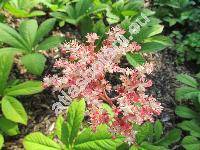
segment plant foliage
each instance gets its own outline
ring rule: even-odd
[[[181,105],[177,106],[175,111],[178,116],[184,119],[181,123],[178,124],[178,127],[185,131],[189,133],[189,135],[185,136],[182,141],[182,145],[186,150],[190,150],[199,149],[200,147],[200,139],[199,141],[200,135],[200,125],[199,116],[200,112],[199,108],[200,104],[200,95],[199,84],[198,80],[188,75],[184,74],[181,74],[177,76],[178,81],[182,82],[185,86],[183,86],[177,89],[176,93],[178,100],[191,100],[191,101],[193,105],[191,106]],[[197,77],[199,80],[198,76]]]
[[[10,46],[6,48],[0,49],[0,53],[3,51],[8,51],[6,50],[10,49],[14,51],[17,51],[23,54],[21,58],[21,60],[22,64],[26,67],[29,72],[37,75],[41,75],[44,69],[46,58],[38,51],[43,50],[48,50],[57,46],[64,40],[64,38],[59,36],[53,36],[46,38],[45,38],[53,28],[55,24],[56,19],[48,19],[45,21],[38,27],[38,24],[36,20],[30,19],[32,20],[25,20],[21,23],[19,28],[18,31],[17,31],[5,24],[1,23],[0,24],[0,35],[1,33],[0,41]]]
[[[40,2],[40,0],[8,0],[4,5],[4,9],[14,16],[20,18],[25,18],[30,17],[41,16],[45,15],[45,12],[44,12],[40,10],[36,10],[35,11],[36,5],[37,7]]]
[[[53,140],[54,139],[47,136],[46,136],[39,132],[33,133],[30,134],[26,136],[23,142],[24,146],[26,150],[51,149],[63,150],[66,149],[84,150],[93,149],[112,150],[116,149],[117,145],[121,144],[123,139],[123,137],[116,137],[116,139],[113,139],[111,134],[108,131],[106,125],[103,125],[99,126],[95,132],[93,131],[89,128],[84,128],[80,130],[82,122],[84,118],[85,108],[85,103],[83,99],[81,100],[74,100],[70,106],[68,110],[68,112],[66,120],[61,116],[59,116],[56,122],[56,128],[54,134],[56,136],[60,139],[58,143]]]
[[[26,81],[22,83],[14,82],[15,81],[11,82],[14,84],[9,84],[8,79],[9,79],[9,75],[13,64],[13,58],[15,54],[13,51],[5,51],[0,53],[0,95],[2,98],[0,101],[1,109],[3,114],[0,118],[0,133],[11,136],[15,135],[19,133],[18,124],[16,123],[24,124],[22,125],[27,125],[28,117],[26,112],[22,104],[14,97],[25,95],[29,95],[38,93],[42,91],[43,89],[40,81]],[[1,136],[0,137],[0,147],[2,146],[2,142],[3,140]]]

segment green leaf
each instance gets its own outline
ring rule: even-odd
[[[156,52],[164,49],[165,47],[166,49],[166,45],[164,45],[158,42],[148,42],[141,45],[142,48],[140,52],[145,52],[143,53],[152,52]]]
[[[189,131],[191,135],[196,136],[194,137],[199,137],[200,139],[200,127],[199,126],[195,121],[191,120],[192,121],[183,121],[183,122],[178,124],[178,128],[179,127],[184,130],[187,131]]]
[[[136,145],[132,145],[129,150],[140,150],[140,148]],[[122,150],[124,150],[123,148]],[[128,149],[127,148],[127,150],[128,150]]]
[[[148,28],[146,35],[147,33],[147,37],[151,37],[158,34],[162,32],[164,27],[163,25],[155,25],[151,27],[148,27]]]
[[[108,9],[107,13],[106,14],[107,20],[109,24],[114,24],[119,22],[120,20],[120,18],[116,15],[113,13]]]
[[[187,107],[183,106],[177,106],[175,112],[177,115],[183,118],[191,119],[196,118],[198,117],[198,113],[197,113],[191,109]]]
[[[9,45],[14,46],[12,47],[23,49],[27,49],[27,45],[24,39],[20,36],[18,32],[17,32],[12,28],[5,24],[1,23],[0,24],[0,41]]]
[[[46,59],[44,55],[37,53],[32,53],[34,54],[29,54],[22,57],[21,60],[23,65],[27,68],[28,72],[29,72],[36,75],[40,76],[43,73],[45,65]]]
[[[161,136],[163,133],[163,128],[162,124],[158,119],[155,123],[154,127],[155,139],[157,142],[161,137]]]
[[[43,11],[34,10],[36,11],[31,11],[33,12],[29,13],[27,17],[30,17],[41,16],[45,15],[45,12]]]
[[[81,21],[80,21],[79,25],[80,23],[80,28],[81,34],[82,36],[86,36],[87,33],[91,33],[94,25],[92,20],[91,17],[86,17]]]
[[[12,136],[16,135],[20,133],[17,123],[15,123],[3,117],[0,117],[0,130],[4,133],[10,136]]]
[[[78,25],[77,24],[76,20],[72,19],[69,19],[69,17],[67,17],[65,13],[61,12],[54,12],[50,13],[51,16],[55,18],[59,19],[72,24],[74,25]]]
[[[68,134],[68,127],[66,122],[65,122],[63,117],[61,116],[59,116],[56,122],[56,128],[55,133],[62,142],[67,145],[68,143],[67,144],[68,141],[68,137],[69,139]]]
[[[166,150],[168,149],[163,146],[156,146],[152,144],[147,142],[143,142],[141,145],[142,148],[144,148],[144,150]]]
[[[200,149],[200,141],[195,137],[191,136],[187,136],[183,138],[185,139],[182,140],[182,143],[181,143],[186,150],[196,150]]]
[[[17,54],[20,53],[18,54],[22,53],[26,53],[26,50],[17,48],[10,47],[6,47],[4,48],[0,48],[0,53],[4,53],[5,52],[9,53],[12,52],[13,54]]]
[[[89,128],[84,129],[80,134],[75,142],[75,147],[74,145],[75,150],[95,150],[99,149],[108,150],[115,150],[117,146],[121,144],[123,142],[124,138],[122,137],[116,137],[115,141],[114,139],[113,139],[111,134],[108,131],[108,130],[107,126],[103,125],[99,126],[98,125],[96,132],[94,132]]]
[[[196,73],[196,76],[199,80],[200,78],[200,71],[197,75]]]
[[[173,44],[172,40],[168,37],[160,35],[155,36],[151,37],[150,37],[144,40],[144,43],[153,42],[159,43],[165,46],[172,46]]]
[[[15,1],[17,0],[14,0],[10,1],[11,2],[5,4],[4,8],[11,14],[18,18],[24,18],[29,17],[40,16],[46,14],[42,11],[39,11],[37,10],[30,12],[35,6],[37,6],[38,2],[39,3],[41,2],[38,0],[30,0],[32,1],[23,0]]]
[[[21,36],[22,36],[24,40],[27,40],[25,41],[29,44],[30,50],[29,48],[30,52],[32,49],[31,49],[36,36],[37,31],[38,27],[37,21],[32,19],[30,20],[26,20],[21,23],[19,28],[19,32]]]
[[[5,53],[0,53],[0,94],[1,96],[3,92],[5,87],[6,87],[6,84],[11,70],[13,63],[13,57],[14,57],[13,53],[7,52],[3,52]]]
[[[41,39],[43,39],[47,34],[48,36],[48,34],[53,28],[55,24],[56,20],[55,18],[50,18],[52,19],[48,19],[41,24],[38,29],[34,43],[35,46],[39,41],[40,43]]]
[[[56,121],[56,127],[55,134],[59,137],[57,138],[61,139],[62,133],[62,126],[64,122],[64,118],[60,115],[59,115]]]
[[[68,132],[67,134],[66,132],[66,137],[68,133],[68,136],[69,143],[73,143],[73,140],[77,137],[80,126],[84,118],[85,106],[85,102],[82,98],[80,101],[74,100],[70,106],[68,110],[67,119]]]
[[[183,83],[192,87],[197,88],[198,84],[198,82],[192,77],[186,74],[179,74],[181,75],[177,75],[177,77],[176,77],[178,81],[182,82]]]
[[[19,101],[13,97],[9,96],[4,96],[2,100],[2,111],[5,117],[10,120],[18,123],[22,123],[22,124],[26,125],[27,123],[28,118],[25,110],[21,103]]]
[[[132,17],[138,14],[138,11],[130,10],[124,10],[120,13],[124,16],[131,16]]]
[[[173,143],[174,143],[180,140],[181,136],[181,130],[177,129],[172,129],[174,130],[169,131],[169,133],[157,142],[156,141],[156,145],[162,146],[160,145],[167,147]]]
[[[38,45],[37,49],[35,50],[49,50],[49,49],[57,47],[57,46],[63,42],[65,38],[63,37],[57,36],[54,36],[50,37],[46,39]]]
[[[152,26],[146,26],[142,27],[138,34],[134,35],[133,34],[133,39],[140,43],[144,42],[144,40],[148,38],[158,34],[162,32],[163,30],[163,26],[158,24],[153,24]],[[130,33],[132,33],[131,29],[133,28],[128,27],[130,28],[129,29]],[[133,26],[134,28],[133,29],[135,29],[135,27]],[[146,24],[148,25],[148,23]]]
[[[26,81],[26,82],[16,85],[6,89],[4,93],[6,95],[12,96],[16,96],[29,95],[38,93],[42,91],[43,90],[42,83],[39,81]]]
[[[123,142],[123,143],[118,146],[117,146],[116,150],[117,150],[134,150],[130,148],[130,149],[128,148],[130,147],[128,143],[127,142]]]
[[[187,87],[180,87],[182,88],[177,88],[176,91],[176,98],[177,100],[186,99],[193,99],[197,98],[199,93],[200,93],[200,90],[196,89],[197,88]]]
[[[139,145],[140,144],[146,139],[147,139],[153,135],[153,125],[150,123],[146,123],[142,125],[142,127],[141,125],[137,131],[136,137],[136,141]]]
[[[2,134],[0,134],[0,149],[3,147],[4,139]]]
[[[52,140],[41,133],[39,132],[34,132],[36,133],[32,133],[26,136],[23,142],[23,144],[26,150],[62,150],[61,146]]]
[[[141,54],[137,53],[135,54],[131,53],[127,53],[126,56],[127,59],[130,64],[135,67],[139,66],[145,63],[145,59],[143,58]]]
[[[29,13],[26,11],[22,9],[19,9],[14,6],[13,6],[8,3],[6,3],[6,5],[4,7],[10,14],[18,18],[28,17]]]

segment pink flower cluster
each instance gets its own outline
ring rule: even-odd
[[[108,33],[107,39],[103,41],[102,46],[98,52],[94,42],[99,38],[95,33],[86,35],[87,41],[86,45],[75,40],[65,44],[60,48],[64,56],[55,62],[54,68],[62,69],[62,74],[58,76],[59,75],[48,76],[44,78],[44,87],[53,87],[54,91],[66,90],[71,98],[84,98],[87,104],[87,108],[91,123],[91,127],[95,130],[98,125],[106,123],[110,127],[110,131],[114,134],[119,134],[127,137],[127,142],[134,142],[134,139],[136,131],[132,127],[133,124],[137,124],[141,125],[144,121],[154,121],[153,116],[161,114],[162,108],[160,103],[152,96],[147,95],[145,91],[152,85],[152,81],[147,79],[146,80],[146,75],[151,73],[153,70],[153,65],[148,63],[143,66],[140,66],[135,69],[119,67],[120,59],[128,52],[137,52],[142,48],[135,42],[131,42],[125,47],[120,45],[118,46],[112,44],[117,42],[117,37],[114,35],[122,35],[126,32],[118,27],[113,27]],[[119,79],[122,83],[113,86],[106,78],[106,74],[113,74],[117,73],[120,74]],[[104,107],[106,102],[110,107],[111,112]],[[116,93],[112,96],[108,96],[112,91]]]

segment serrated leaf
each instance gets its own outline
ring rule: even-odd
[[[146,42],[148,43],[143,43],[141,46],[142,48],[140,52],[148,53],[151,52],[156,52],[162,50],[167,47],[167,46],[157,42]]]
[[[55,18],[50,18],[52,19],[48,19],[41,24],[38,29],[34,43],[34,45],[38,43],[43,38],[47,35],[48,35],[48,34],[53,28],[55,24],[56,20]]]
[[[187,150],[196,150],[200,149],[200,141],[195,137],[191,136],[188,136],[184,137],[184,138],[181,143],[183,147]]]
[[[6,87],[6,84],[11,70],[13,63],[14,56],[13,53],[7,52],[2,52],[4,53],[0,53],[0,95],[2,95],[5,87]]]
[[[199,80],[200,78],[200,71],[197,75],[196,73],[196,76]]]
[[[160,35],[155,36],[151,37],[150,37],[144,40],[144,43],[153,42],[159,43],[166,46],[172,46],[173,44],[172,40],[168,37]]]
[[[56,121],[56,128],[55,133],[58,137],[64,144],[69,144],[67,143],[68,141],[68,137],[69,139],[68,134],[68,127],[66,122],[65,122],[63,117],[61,116],[59,116]]]
[[[169,150],[163,146],[157,146],[147,142],[143,142],[140,147],[144,149],[145,150]]]
[[[200,104],[200,92],[198,95],[198,101]]]
[[[182,130],[189,131],[191,134],[192,135],[196,137],[200,137],[200,127],[199,126],[195,121],[191,120],[192,121],[184,121],[178,124],[178,128],[179,126]]]
[[[30,73],[40,76],[43,73],[45,65],[46,59],[44,55],[37,53],[32,53],[34,54],[29,54],[22,57],[21,59],[22,63]]]
[[[26,81],[26,82],[16,85],[6,89],[4,93],[5,95],[14,96],[29,95],[38,93],[42,91],[43,90],[42,83],[39,81]]]
[[[176,91],[176,98],[177,100],[188,99],[194,99],[198,97],[198,95],[200,92],[198,89],[190,87],[180,87],[182,88],[177,88]]]
[[[136,145],[132,145],[129,150],[140,150],[138,146]],[[122,150],[124,150],[123,148]],[[128,149],[127,148],[127,150],[128,150]]]
[[[127,59],[130,64],[134,67],[140,66],[141,65],[145,63],[145,59],[143,58],[141,54],[137,53],[135,54],[131,53],[127,53],[126,56]]]
[[[54,36],[50,37],[46,39],[38,45],[37,49],[35,50],[49,50],[49,49],[57,47],[57,46],[63,42],[65,38],[63,37],[57,36]]]
[[[128,148],[130,147],[128,143],[124,142],[123,143],[119,145],[116,149],[117,150],[133,150],[135,150],[130,148],[130,149]]]
[[[109,10],[108,10],[106,14],[108,23],[111,24],[118,23],[120,20],[120,18]]]
[[[81,20],[79,24],[80,24],[80,28],[81,34],[82,36],[86,36],[87,33],[91,33],[92,31],[92,29],[94,25],[92,19],[90,17],[86,17],[82,20]]]
[[[0,120],[0,130],[7,135],[12,136],[16,135],[20,133],[17,123],[15,123],[3,117],[1,117]]]
[[[160,146],[164,146],[167,147],[173,143],[174,143],[180,140],[181,136],[181,130],[177,129],[172,129],[174,130],[169,131],[169,133],[167,134],[161,139],[157,142],[155,144]]]
[[[68,134],[68,137],[67,137],[69,141],[68,143],[73,143],[73,140],[77,137],[80,126],[84,118],[85,106],[85,102],[82,98],[80,101],[74,100],[70,106],[68,110],[67,117],[67,123],[68,129],[68,133],[66,133],[66,137]]]
[[[178,81],[179,81],[184,84],[188,85],[192,87],[197,88],[198,84],[198,82],[192,77],[186,74],[178,74],[180,75],[176,75],[178,76],[176,77]]]
[[[163,133],[163,128],[162,124],[158,119],[155,123],[154,127],[155,139],[157,142],[161,137],[161,136]]]
[[[0,134],[0,149],[3,147],[4,139],[2,134]]]
[[[107,126],[103,125],[99,126],[98,125],[96,132],[94,132],[89,128],[86,129],[82,131],[78,137],[75,142],[75,147],[74,145],[75,150],[94,150],[100,149],[109,150],[115,150],[117,146],[121,144],[123,142],[124,138],[122,137],[116,137],[115,141],[112,137],[112,134],[109,133],[108,130]]]
[[[61,146],[52,140],[41,133],[39,132],[34,132],[36,133],[32,133],[28,135],[27,135],[23,141],[23,144],[26,150],[62,150]]]
[[[140,25],[138,31],[137,29],[138,33],[138,34],[133,35],[133,39],[140,43],[143,43],[145,39],[149,38],[158,34],[162,32],[163,28],[163,26],[158,24],[154,24],[150,26],[147,25],[151,22],[151,19],[149,23],[148,21],[146,26],[141,27]],[[137,28],[136,29],[136,25],[133,24],[133,25],[129,27],[129,32],[132,33],[132,29],[134,32]]]
[[[14,97],[8,96],[4,96],[2,100],[2,111],[5,117],[10,120],[14,122],[21,123],[25,125],[27,124],[27,122],[28,118],[25,110],[21,103],[16,99]]]
[[[141,144],[144,140],[149,138],[149,137],[153,136],[153,125],[150,123],[146,123],[142,125],[142,127],[141,125],[137,131],[136,138],[136,142],[139,144]]]
[[[187,107],[183,106],[177,106],[175,112],[177,115],[183,118],[191,119],[196,118],[198,117],[198,113],[197,113],[191,109]]]

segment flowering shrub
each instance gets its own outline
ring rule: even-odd
[[[106,123],[109,127],[113,135],[118,134],[125,136],[127,142],[133,143],[134,141],[136,131],[132,128],[132,124],[137,124],[141,125],[144,121],[149,121],[153,122],[153,116],[161,114],[162,108],[160,103],[152,96],[147,95],[145,92],[147,88],[151,87],[153,81],[146,79],[146,76],[152,72],[153,68],[152,64],[148,63],[143,66],[140,66],[135,69],[120,67],[120,58],[128,52],[137,52],[142,48],[135,42],[131,42],[128,46],[124,47],[120,45],[112,46],[117,40],[116,35],[121,35],[125,34],[125,31],[118,27],[113,27],[108,33],[107,39],[103,41],[103,45],[97,53],[96,49],[95,42],[99,37],[94,33],[86,35],[87,41],[86,45],[75,40],[62,45],[61,50],[64,56],[55,62],[54,67],[62,70],[62,74],[58,75],[48,76],[44,78],[44,87],[53,87],[54,91],[66,90],[71,98],[84,98],[87,104],[87,108],[91,123],[91,126],[94,131],[98,125]],[[119,78],[120,82],[113,86],[106,77],[108,74],[119,74]],[[104,102],[110,105],[112,111],[105,109]]]

